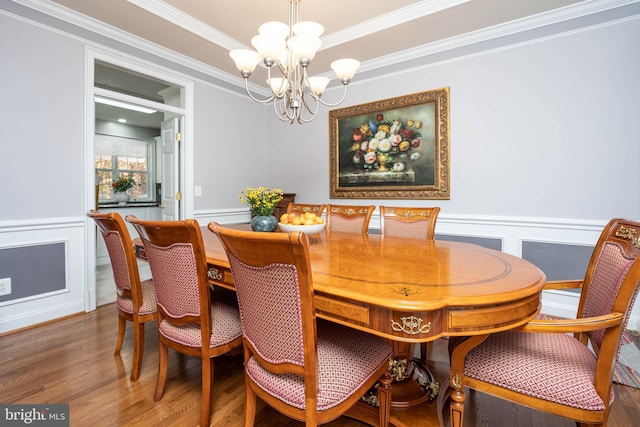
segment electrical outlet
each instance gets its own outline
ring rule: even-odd
[[[196,185],[195,188],[195,196],[202,196],[202,186],[198,185]]]
[[[11,278],[2,278],[4,279],[0,279],[0,296],[7,295],[11,294]]]

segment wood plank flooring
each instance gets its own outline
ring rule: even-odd
[[[145,350],[141,376],[137,382],[129,382],[132,352],[132,333],[129,325],[120,357],[113,357],[117,330],[117,315],[113,303],[89,313],[75,316],[0,337],[0,403],[46,404],[61,403],[70,404],[70,426],[197,426],[199,421],[200,389],[200,360],[169,351],[170,365],[164,396],[160,402],[153,402],[157,365],[157,330],[155,324],[147,324]],[[520,407],[480,393],[468,393],[465,426],[573,427],[574,423],[566,419]],[[244,385],[241,354],[216,358],[212,426],[243,427]],[[625,427],[636,424],[640,414],[640,390],[615,384],[616,399],[609,420],[609,427]],[[438,425],[434,401],[417,408],[393,412],[409,426],[425,426]],[[265,405],[259,405],[255,427],[298,427],[303,425],[279,414]],[[437,379],[442,383],[447,371],[445,340],[434,342],[433,366]],[[363,423],[343,417],[327,425],[331,427],[363,427]]]

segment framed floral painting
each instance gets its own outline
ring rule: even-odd
[[[330,198],[402,199],[449,199],[449,87],[333,110],[329,112],[330,156]]]

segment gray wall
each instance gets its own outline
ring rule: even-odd
[[[451,200],[433,201],[410,200],[403,203],[424,206],[439,205],[442,217],[459,214],[608,220],[613,217],[640,217],[640,193],[629,188],[640,182],[640,169],[635,166],[640,156],[640,58],[638,51],[640,23],[637,19],[593,28],[450,60],[365,81],[353,80],[343,107],[444,87],[450,87],[450,158]],[[269,183],[297,194],[296,201],[329,202],[329,166],[326,155],[328,148],[328,113],[323,113],[313,122],[305,126],[271,125]],[[328,101],[338,94],[327,92]],[[360,200],[377,204],[382,201]]]

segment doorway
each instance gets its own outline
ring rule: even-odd
[[[137,62],[125,62],[121,59],[95,54],[90,61],[91,76],[88,80],[88,93],[92,94],[87,110],[93,112],[87,124],[87,170],[99,171],[97,157],[99,153],[96,143],[97,139],[108,140],[108,147],[127,147],[128,143],[147,144],[149,149],[144,156],[139,154],[126,154],[111,153],[103,157],[108,159],[100,169],[100,174],[95,173],[95,184],[92,188],[89,209],[116,210],[124,217],[128,214],[150,219],[180,219],[192,214],[191,192],[185,190],[193,180],[184,164],[192,164],[189,133],[185,130],[190,121],[192,97],[192,83],[167,74],[167,70],[158,70],[151,64],[142,65]],[[88,232],[88,262],[86,310],[91,311],[99,304],[115,301],[113,278],[107,252],[100,251],[104,245],[100,236]],[[114,203],[111,184],[122,173],[136,178],[135,197],[124,207]],[[174,142],[168,162],[163,154],[170,139]],[[130,232],[135,238],[135,231],[130,227]],[[149,274],[148,269],[142,268],[142,272]],[[95,230],[92,223],[88,230]]]

